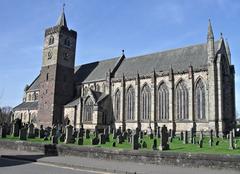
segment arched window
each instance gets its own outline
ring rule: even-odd
[[[35,101],[35,97],[36,99],[35,95],[37,94],[33,93],[32,96],[32,101]]]
[[[120,120],[120,109],[121,99],[121,95],[119,90],[118,89],[115,93],[114,100],[114,110],[115,118],[116,120]]]
[[[49,41],[49,45],[55,44],[54,43],[54,37],[52,36],[50,36]]]
[[[194,98],[195,96],[195,115],[197,119],[201,119],[202,120],[206,118],[205,113],[205,87],[202,80],[201,79],[199,80],[198,81],[196,85],[195,92]]]
[[[126,112],[127,120],[134,120],[134,98],[135,100],[134,90],[132,86],[130,86],[127,91],[126,94],[126,108],[125,106]]]
[[[96,91],[100,91],[100,87],[98,83],[96,86]]]
[[[84,109],[84,121],[88,121],[86,122],[92,121],[93,107],[93,102],[91,98],[89,97],[88,97],[85,102]]]
[[[157,115],[159,120],[168,120],[169,118],[169,94],[168,89],[165,83],[162,83],[159,87],[157,91]]]
[[[70,42],[69,38],[66,38],[64,41],[64,45],[69,46],[70,46]]]
[[[39,96],[38,92],[36,92],[35,99],[36,100],[38,100],[38,94]]]
[[[141,91],[141,100],[140,98],[141,104],[141,119],[144,120],[148,120],[150,119],[151,111],[151,94],[149,86],[147,84],[145,85],[144,86]]]
[[[85,85],[84,89],[83,93],[85,93],[82,95],[86,96],[88,92],[88,89]]]
[[[176,118],[181,120],[182,119],[188,119],[188,91],[183,81],[181,81],[177,84],[176,89],[176,112],[177,116]]]
[[[28,95],[28,101],[31,101],[32,97],[30,93]]]

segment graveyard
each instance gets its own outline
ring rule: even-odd
[[[226,136],[218,136],[214,135],[212,130],[208,132],[207,131],[195,132],[193,128],[189,131],[183,131],[179,133],[175,133],[170,128],[169,130],[164,125],[161,129],[159,126],[155,132],[150,127],[148,130],[142,131],[137,128],[136,130],[128,130],[124,131],[120,128],[116,129],[109,127],[103,130],[96,129],[92,130],[84,129],[83,127],[78,130],[74,129],[70,124],[65,127],[42,128],[44,127],[42,125],[40,129],[36,128],[35,129],[33,124],[25,125],[20,125],[17,120],[10,131],[4,126],[0,126],[0,141],[24,141],[33,143],[50,144],[59,144],[70,147],[72,146],[79,147],[83,146],[88,147],[92,147],[112,149],[120,149],[146,151],[162,151],[175,152],[209,154],[221,154],[240,155],[240,138],[234,130],[229,132]]]

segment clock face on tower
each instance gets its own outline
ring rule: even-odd
[[[52,51],[49,51],[48,54],[48,59],[51,59],[52,57]]]

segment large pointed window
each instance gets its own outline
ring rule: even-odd
[[[141,104],[141,119],[144,120],[148,120],[150,119],[151,109],[151,94],[149,86],[147,84],[145,85],[144,86],[141,91],[141,100],[140,98]]]
[[[180,120],[187,119],[188,119],[188,91],[183,81],[181,81],[177,84],[176,89],[176,112],[177,116],[176,118]]]
[[[114,100],[114,110],[115,118],[116,120],[120,120],[120,107],[121,97],[120,99],[121,95],[119,90],[118,89],[115,93]]]
[[[126,112],[127,120],[134,120],[134,95],[135,97],[134,92],[134,90],[132,86],[130,86],[127,91],[126,94],[126,108],[125,106]]]
[[[84,109],[84,121],[88,122],[92,121],[93,109],[93,102],[91,98],[89,97],[88,97],[85,102]]]
[[[168,120],[169,118],[169,94],[168,89],[165,83],[162,83],[159,87],[157,91],[157,115],[158,120]]]
[[[195,92],[195,99],[194,97],[195,105],[195,115],[197,119],[204,120],[206,118],[205,113],[205,88],[202,80],[201,79],[199,80],[198,81],[196,85]]]

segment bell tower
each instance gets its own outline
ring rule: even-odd
[[[73,97],[74,85],[74,72],[75,56],[76,44],[77,32],[69,29],[67,23],[65,15],[64,8],[58,20],[56,25],[45,30],[45,34],[43,52],[41,72],[39,81],[40,81],[39,87],[40,91],[39,98],[38,111],[39,125],[50,126],[54,124],[61,124],[63,120],[63,105],[70,101]]]

